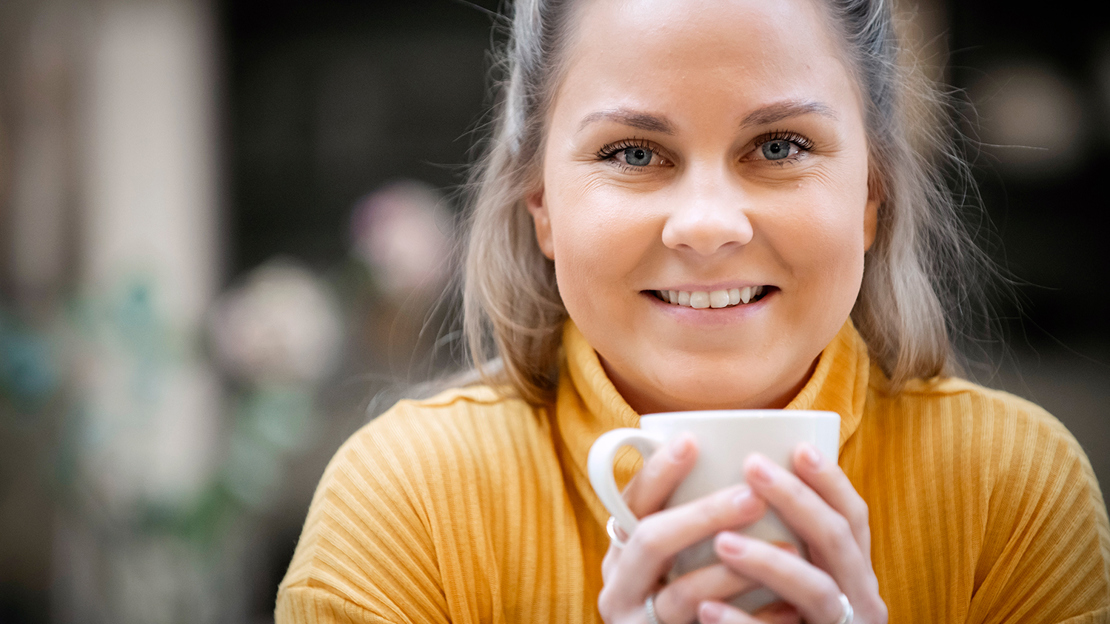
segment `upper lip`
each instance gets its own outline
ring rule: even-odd
[[[747,287],[754,288],[758,286],[772,286],[765,282],[757,282],[747,281],[741,282],[737,281],[717,284],[709,286],[705,285],[692,285],[688,283],[675,286],[660,287],[652,290],[698,292],[709,292],[736,289],[741,289]]]

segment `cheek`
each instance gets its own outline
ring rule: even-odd
[[[858,184],[831,183],[821,180],[800,185],[789,204],[782,227],[776,235],[780,242],[777,246],[793,265],[810,267],[814,277],[824,282],[827,287],[855,291],[862,276],[865,241],[864,221],[867,198],[866,183]],[[855,284],[848,284],[845,280],[853,280]]]
[[[650,247],[653,239],[653,225],[649,210],[644,202],[637,202],[617,186],[597,182],[594,176],[569,173],[559,176],[556,181],[571,180],[570,184],[560,184],[548,194],[557,273],[565,277],[592,281],[591,276],[599,277],[632,271]]]

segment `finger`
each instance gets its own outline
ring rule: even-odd
[[[862,596],[877,588],[877,582],[848,521],[806,484],[787,470],[757,454],[749,457],[745,464],[745,475],[753,490],[776,510],[781,520],[809,546],[810,555],[815,564],[829,572],[841,585],[845,593],[850,596]]]
[[[706,601],[699,607],[698,616],[699,621],[704,624],[801,624],[801,615],[791,605],[781,602],[774,603],[761,609],[752,616],[727,604],[713,601]]]
[[[765,624],[754,617],[727,604],[716,601],[705,601],[699,606],[698,613],[698,621],[702,624]]]
[[[602,580],[604,584],[609,584],[611,576],[615,569],[621,553],[622,548],[615,544],[611,543],[603,559],[601,568],[602,576]]]
[[[749,538],[732,532],[723,532],[716,537],[715,549],[722,562],[736,573],[753,580],[773,591],[797,609],[808,622],[836,622],[843,614],[843,608],[839,598],[841,591],[836,581],[825,572],[799,557],[758,539]]]
[[[675,555],[683,549],[723,531],[749,525],[760,518],[766,512],[766,504],[747,487],[742,485],[728,488],[689,503],[649,515],[643,519],[616,560],[612,575],[612,582],[604,588],[618,595],[644,596],[669,569]]]
[[[656,612],[661,622],[672,624],[683,622],[691,622],[696,618],[699,605],[706,601],[726,600],[761,587],[758,583],[750,579],[740,576],[723,564],[717,563],[688,573],[672,581],[656,594],[655,601]],[[765,607],[755,614],[761,621],[776,622],[784,621],[793,622],[801,620],[793,606],[780,602]],[[774,543],[775,546],[795,555],[799,553],[791,543]],[[776,611],[786,610],[793,615],[793,619],[781,617]]]
[[[777,601],[761,608],[753,614],[758,621],[770,624],[802,624],[802,617],[799,611],[792,605],[783,601]]]
[[[795,451],[793,464],[797,475],[834,509],[849,522],[852,532],[869,567],[871,562],[871,542],[868,506],[847,477],[835,462],[827,461],[813,445],[804,442]]]
[[[639,518],[662,509],[674,491],[694,466],[697,456],[696,440],[692,434],[683,433],[667,444],[660,452],[656,452],[646,459],[642,468],[630,481],[622,494],[631,511]]]
[[[661,509],[677,487],[693,467],[697,456],[696,440],[692,434],[684,433],[678,436],[658,452],[652,454],[645,462],[641,469],[629,482],[622,494],[634,515],[642,517]],[[612,541],[602,563],[602,580],[607,583],[623,548]],[[627,542],[628,536],[618,522],[613,528],[622,541]]]
[[[655,607],[659,621],[673,624],[692,622],[696,619],[699,605],[706,600],[724,600],[760,587],[756,582],[738,575],[725,565],[717,563],[688,573],[668,583],[655,597]]]

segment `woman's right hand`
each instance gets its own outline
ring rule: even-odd
[[[645,601],[653,593],[657,619],[664,624],[689,624],[696,621],[698,605],[705,600],[723,601],[738,594],[758,587],[720,563],[695,570],[665,585],[665,578],[678,551],[727,530],[732,530],[752,524],[766,513],[766,504],[745,486],[731,487],[691,502],[668,509],[662,509],[672,493],[693,467],[698,452],[692,435],[681,435],[651,455],[623,492],[623,498],[641,522],[623,547],[612,542],[602,564],[603,587],[598,604],[602,619],[609,624],[644,624],[647,620]]]

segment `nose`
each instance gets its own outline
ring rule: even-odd
[[[743,191],[727,183],[691,184],[694,188],[676,201],[675,207],[668,216],[662,234],[663,243],[669,248],[682,251],[691,251],[707,256],[724,249],[743,246],[751,242],[754,232],[748,215],[750,200]]]

